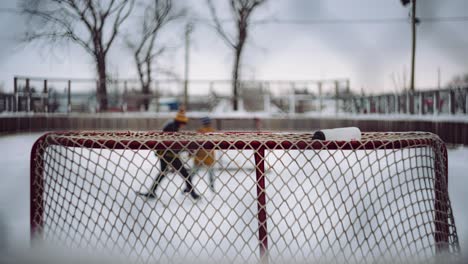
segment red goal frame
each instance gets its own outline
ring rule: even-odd
[[[49,144],[75,147],[117,149],[152,150],[164,150],[168,148],[194,150],[199,148],[228,150],[237,149],[246,149],[254,151],[256,181],[258,233],[260,255],[263,259],[268,251],[268,235],[265,184],[265,164],[264,159],[266,150],[319,150],[323,149],[334,150],[359,150],[396,149],[424,147],[432,147],[436,153],[435,198],[434,208],[435,212],[435,231],[434,236],[437,253],[445,251],[449,248],[449,231],[450,225],[447,216],[451,215],[448,198],[448,183],[447,150],[445,144],[434,134],[422,132],[388,133],[362,133],[362,141],[328,141],[312,140],[312,133],[293,133],[280,135],[300,135],[294,140],[289,139],[278,141],[273,136],[279,133],[251,132],[235,132],[213,133],[211,135],[223,135],[223,139],[215,140],[190,140],[191,137],[195,137],[198,133],[186,132],[181,133],[163,132],[133,132],[129,131],[117,132],[68,132],[48,132],[37,140],[32,147],[30,167],[30,226],[31,238],[40,235],[43,226],[44,204],[42,189],[44,184],[43,179],[42,155],[45,149],[43,146]],[[151,139],[141,141],[132,137],[136,135]],[[182,139],[178,140],[169,139],[180,135]],[[54,141],[49,140],[50,135],[56,135]],[[253,138],[253,140],[246,140],[246,138]],[[210,134],[204,136],[209,138]]]

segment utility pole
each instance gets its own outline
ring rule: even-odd
[[[410,91],[414,92],[415,90],[414,84],[415,80],[415,59],[416,39],[416,26],[417,22],[416,13],[416,0],[412,0],[412,10],[411,14],[412,32],[412,57],[411,74],[411,78]]]
[[[190,35],[193,29],[193,25],[191,23],[187,23],[185,30],[185,60],[184,81],[184,101],[185,109],[188,110],[189,105],[188,92],[188,88],[189,68],[189,61],[190,41]]]

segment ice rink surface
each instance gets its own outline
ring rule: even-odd
[[[147,202],[133,194],[133,191],[143,189],[152,183],[145,176],[151,174],[152,164],[157,163],[156,156],[142,152],[130,158],[136,162],[136,167],[130,168],[136,177],[129,178],[121,177],[119,185],[115,186],[110,176],[103,172],[99,172],[101,167],[113,167],[112,171],[117,175],[125,175],[117,170],[121,167],[127,167],[124,159],[114,164],[103,164],[106,159],[115,160],[112,153],[101,153],[93,171],[103,175],[100,189],[90,190],[96,192],[90,197],[98,197],[100,190],[105,188],[105,193],[117,192],[118,189],[132,198],[122,198],[123,207],[109,210],[116,202],[102,198],[103,204],[99,206],[100,212],[105,214],[107,219],[123,219],[134,222],[130,225],[135,227],[131,232],[143,233],[136,249],[142,251],[144,246],[153,243],[153,249],[165,251],[168,255],[182,248],[160,247],[169,241],[152,240],[155,225],[161,225],[160,231],[170,223],[183,223],[188,226],[193,226],[195,217],[209,223],[240,235],[234,238],[239,241],[229,241],[229,234],[220,232],[208,233],[199,231],[205,227],[196,224],[192,230],[165,229],[163,239],[172,238],[172,242],[179,239],[183,249],[197,250],[202,253],[206,245],[197,243],[193,234],[198,234],[210,239],[219,236],[218,240],[228,244],[236,243],[255,250],[259,242],[250,234],[258,228],[257,223],[248,223],[236,220],[240,217],[246,219],[255,218],[256,208],[246,208],[255,198],[255,183],[249,175],[254,164],[250,161],[240,161],[245,169],[239,179],[232,179],[228,171],[218,175],[217,193],[210,192],[202,179],[195,179],[196,186],[203,195],[203,200],[195,205],[179,194],[182,183],[181,177],[172,177],[159,193],[163,203]],[[0,250],[15,250],[29,247],[29,167],[30,151],[34,141],[42,134],[22,134],[0,137],[1,162],[0,209]],[[468,248],[468,212],[465,201],[468,201],[468,178],[466,172],[468,168],[468,147],[455,147],[449,149],[449,191],[462,250]],[[275,187],[272,179],[273,191],[266,192],[277,207],[276,214],[271,216],[270,226],[288,226],[288,219],[303,217],[306,221],[307,216],[297,214],[298,207],[293,208],[292,215],[286,215],[290,208],[281,208],[296,202],[297,192],[308,191],[308,186],[294,187],[304,181],[299,179],[281,179],[288,182],[289,189],[283,190],[281,186]],[[296,174],[302,170],[301,164],[305,157],[292,155],[283,158],[283,163],[272,160],[274,171],[281,172],[281,175]],[[289,236],[295,236],[295,228],[311,228],[306,226],[295,225],[290,234],[280,234],[277,229],[271,230],[272,239],[283,238],[276,244],[280,252]],[[74,183],[84,186],[86,182],[86,172],[80,171],[79,165],[86,160],[76,159],[75,173],[83,176],[81,183]],[[299,247],[304,244],[290,245],[292,252],[281,252],[281,255],[294,254],[294,247]],[[133,209],[144,213],[143,217],[134,217]],[[91,157],[93,153],[81,153],[79,157]],[[217,254],[226,255],[238,253],[218,251]],[[337,223],[325,223],[329,228],[336,227]],[[377,198],[378,194],[369,194],[369,199]],[[311,207],[301,200],[301,206],[307,208]],[[286,170],[282,164],[293,164]],[[118,249],[120,244],[126,242],[114,241]],[[111,211],[118,211],[120,215],[112,215]],[[319,187],[316,191],[318,196],[322,194]],[[223,244],[212,245],[223,249]],[[161,215],[155,216],[156,212],[165,212]],[[386,217],[383,210],[379,217]],[[123,246],[121,250],[133,250]],[[89,235],[90,241],[96,237]],[[127,199],[132,203],[125,205]],[[136,154],[123,153],[127,156]],[[106,238],[106,231],[101,235]],[[246,186],[241,189],[235,186]],[[244,203],[237,202],[242,198]],[[123,220],[119,225],[124,226]],[[242,238],[244,233],[249,235]],[[338,190],[331,190],[336,194]],[[325,208],[331,204],[324,204]],[[172,217],[177,214],[177,219]],[[295,237],[300,240],[305,238]],[[307,229],[305,233],[312,231]]]

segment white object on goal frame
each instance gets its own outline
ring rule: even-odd
[[[314,132],[313,139],[315,139],[333,141],[360,141],[361,139],[361,132],[359,128],[355,127],[345,127],[343,128],[325,129]]]

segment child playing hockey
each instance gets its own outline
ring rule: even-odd
[[[176,173],[180,173],[183,177],[185,179],[186,187],[183,192],[189,194],[194,200],[198,200],[201,197],[195,192],[193,184],[190,176],[179,157],[179,151],[173,150],[166,150],[164,151],[158,151],[157,153],[160,158],[160,162],[161,168],[160,172],[153,183],[151,189],[146,193],[138,193],[141,195],[145,196],[149,198],[156,198],[155,194],[159,184],[169,171],[170,170],[169,166],[173,168]],[[185,110],[181,108],[172,122],[168,123],[163,129],[163,132],[177,132],[187,124],[188,119],[185,115]]]

